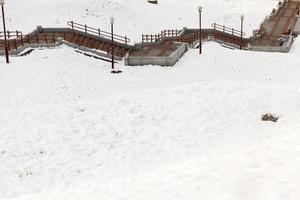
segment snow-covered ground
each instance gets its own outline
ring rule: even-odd
[[[208,28],[214,22],[232,27],[238,29],[240,28],[240,15],[245,14],[245,30],[248,36],[251,34],[253,29],[257,29],[265,17],[270,13],[272,9],[278,2],[275,0],[182,0],[160,0],[159,5],[149,4],[144,0],[42,0],[28,0],[24,2],[20,2],[20,0],[9,0],[6,7],[7,9],[8,29],[13,30],[17,29],[26,33],[33,30],[37,25],[41,25],[45,27],[66,27],[66,21],[73,20],[83,24],[85,23],[93,27],[97,27],[105,30],[109,30],[109,18],[113,15],[116,19],[115,24],[116,33],[127,36],[132,39],[132,42],[141,42],[141,33],[148,34],[157,33],[164,29],[180,29],[184,27],[194,28],[198,27],[198,6],[203,6],[203,26]]]
[[[122,63],[116,64],[124,71],[120,75],[110,74],[110,64],[84,56],[65,46],[53,49],[36,50],[26,57],[11,57],[11,64],[6,65],[2,56],[0,62],[0,200],[7,200],[118,200],[123,199],[139,200],[143,199],[176,200],[242,200],[295,200],[300,198],[299,188],[300,184],[300,138],[298,134],[300,127],[300,91],[299,87],[300,65],[300,43],[297,39],[291,51],[287,54],[252,52],[226,49],[215,43],[205,43],[200,57],[197,50],[191,50],[173,67],[146,66],[142,67],[124,67]],[[110,14],[110,9],[114,10],[114,15],[129,23],[120,30],[134,35],[138,31],[155,31],[165,26],[158,18],[153,6],[141,1],[78,1],[45,1],[29,0],[27,4],[12,0],[7,4],[7,14],[18,10],[10,19],[24,29],[39,24],[55,26],[55,18],[60,25],[64,25],[65,18],[74,18],[77,9],[79,21],[104,23]],[[205,5],[205,11],[215,13],[207,17],[234,25],[241,11],[249,16],[248,27],[257,27],[256,16],[263,17],[275,2],[270,0],[263,2],[257,0],[249,1],[185,1],[178,0],[174,8],[182,15],[195,17],[198,13],[191,13],[198,4]],[[261,115],[268,112],[281,116],[277,123],[260,121]],[[196,23],[184,17],[180,23],[168,18],[171,27],[184,22]],[[153,18],[159,24],[140,25],[141,20]],[[31,19],[25,27],[18,12]],[[169,0],[158,6],[164,11],[171,5]],[[49,9],[41,19],[34,16],[42,12],[42,8]],[[84,14],[85,7],[100,17]],[[30,6],[38,12],[28,14]],[[161,16],[167,16],[166,12],[159,12]],[[93,2],[100,7],[89,5]],[[63,10],[70,7],[69,13]],[[169,9],[170,15],[176,12]],[[107,9],[101,10],[103,4]]]

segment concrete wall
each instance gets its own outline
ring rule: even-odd
[[[25,49],[32,48],[51,48],[56,47],[61,45],[63,43],[57,42],[55,43],[33,43],[29,44],[27,43],[22,46],[18,47],[17,49],[11,50],[9,52],[10,55],[17,55],[24,51]],[[5,51],[0,51],[0,56],[5,55]]]
[[[188,49],[188,44],[181,44],[177,49],[168,56],[156,56],[150,57],[144,56],[129,56],[128,52],[125,57],[125,65],[133,66],[152,65],[168,66],[172,66],[176,64],[176,63],[184,54]]]
[[[29,48],[51,48],[59,46],[63,44],[64,44],[68,46],[79,50],[97,55],[101,57],[111,58],[111,55],[109,55],[106,53],[99,51],[95,49],[91,49],[86,47],[64,41],[63,38],[58,38],[56,43],[29,43],[31,44],[26,43],[22,46],[21,46],[14,50],[12,50],[8,53],[11,55],[17,55]],[[115,55],[115,59],[117,60],[121,60],[123,59]],[[5,51],[0,51],[0,55],[5,55]]]
[[[295,35],[299,35],[300,33],[300,16],[297,16],[296,19],[295,28],[294,26],[293,34]]]
[[[273,52],[280,52],[285,53],[289,52],[290,49],[294,40],[294,37],[291,35],[287,36],[286,35],[286,40],[282,46],[253,46],[249,45],[249,50],[256,51]]]

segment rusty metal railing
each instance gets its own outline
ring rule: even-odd
[[[172,37],[177,37],[180,33],[182,31],[178,30],[162,30],[160,33],[156,34],[142,34],[142,42],[144,43],[148,42],[150,43],[159,41],[163,38]]]
[[[6,34],[6,35],[8,39],[11,38],[18,38],[22,37],[22,32],[20,31],[15,30],[17,31],[8,31],[7,29]],[[4,38],[4,32],[2,31],[0,31],[0,38]]]
[[[218,23],[214,23],[210,26],[212,26],[214,30],[220,31],[224,33],[230,34],[234,36],[241,36],[242,33],[242,36],[245,36],[245,32],[242,32],[238,30],[222,25],[216,24]]]
[[[95,28],[88,26],[85,24],[75,23],[77,22],[72,21],[68,21],[67,24],[69,26],[74,30],[85,31],[83,32],[87,33],[103,38],[111,40],[112,38],[111,33],[106,31],[104,31],[99,28]],[[130,41],[130,39],[126,36],[122,36],[115,34],[113,34],[114,41],[117,42],[123,43],[127,45]]]

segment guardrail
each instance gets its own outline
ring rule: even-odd
[[[6,31],[6,34],[7,38],[16,37],[17,38],[22,37],[22,33],[23,32],[19,31],[15,30],[17,31]],[[0,31],[0,38],[4,38],[4,32],[2,31]]]
[[[224,33],[230,34],[234,36],[245,36],[245,32],[242,32],[232,28],[224,26],[225,25],[221,25],[214,23],[211,25],[214,29],[215,30],[220,31]]]
[[[80,24],[73,21],[68,21],[67,24],[69,26],[74,30],[85,31],[83,32],[87,33],[103,38],[111,40],[112,38],[111,33],[109,32],[104,31],[99,28],[95,28],[88,26],[85,24]],[[114,41],[118,42],[123,43],[126,45],[130,42],[130,39],[126,36],[122,36],[115,34],[113,34]]]
[[[182,31],[178,30],[162,30],[160,33],[156,34],[142,34],[142,43],[150,42],[149,43],[160,41],[162,38],[173,37],[177,37],[180,33]]]

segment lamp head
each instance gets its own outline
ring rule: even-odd
[[[5,0],[0,0],[0,4],[2,7],[5,3]]]
[[[202,11],[202,6],[199,6],[198,8],[198,12],[201,13]]]
[[[113,18],[115,17],[111,17],[110,19],[110,23],[113,24],[114,24],[115,19]]]

